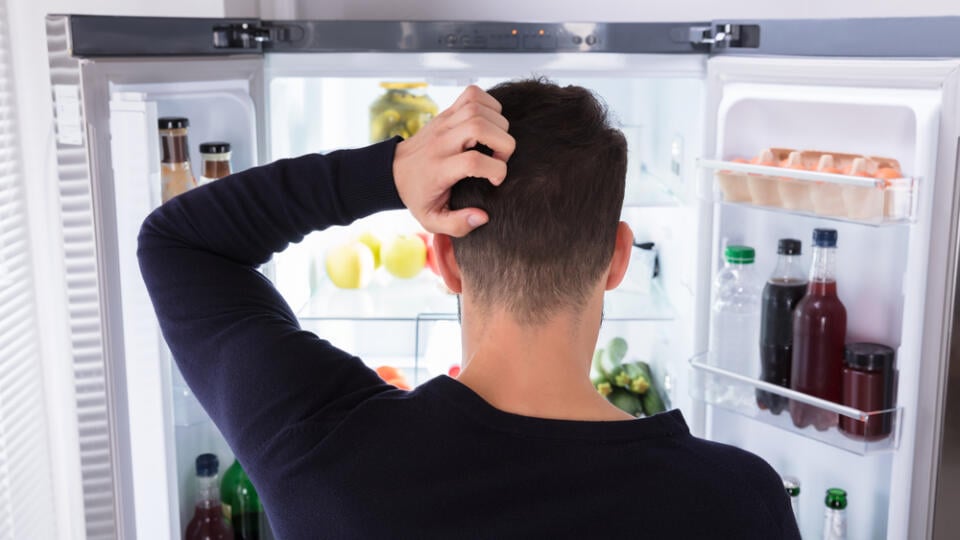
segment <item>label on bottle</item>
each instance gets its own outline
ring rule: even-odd
[[[226,503],[222,503],[222,515],[228,522],[232,520],[232,510],[231,505]]]
[[[825,513],[823,536],[823,540],[846,540],[846,518],[845,511],[836,509],[826,508]]]

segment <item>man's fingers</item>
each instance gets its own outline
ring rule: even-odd
[[[474,102],[492,109],[499,113],[502,109],[501,104],[494,98],[476,85],[470,85],[464,90],[453,104],[444,112],[448,112],[454,113],[467,103]]]
[[[449,119],[448,123],[451,128],[453,128],[468,121],[474,117],[479,117],[484,118],[495,126],[504,131],[508,131],[509,123],[507,120],[500,112],[485,105],[475,102],[470,102],[459,108]]]
[[[441,210],[436,213],[432,214],[421,222],[430,232],[445,234],[456,237],[463,237],[479,226],[485,224],[489,219],[487,214],[483,210],[476,208],[466,208],[454,211],[446,209]]]
[[[507,167],[505,162],[475,151],[461,153],[447,159],[442,165],[444,180],[451,186],[463,178],[470,177],[485,178],[495,185],[501,185],[507,173]]]
[[[444,136],[446,144],[443,150],[448,154],[456,154],[482,144],[493,150],[493,157],[500,160],[505,161],[511,156],[515,148],[515,141],[511,135],[484,117],[475,116],[460,124],[455,126]]]

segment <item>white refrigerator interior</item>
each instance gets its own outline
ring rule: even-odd
[[[226,140],[232,142],[234,167],[245,169],[257,164],[256,116],[248,80],[236,80],[109,84],[112,169],[114,174],[125,352],[124,352],[135,511],[138,537],[181,537],[194,509],[194,460],[198,454],[209,452],[218,454],[221,474],[233,461],[233,454],[180,375],[161,336],[151,304],[140,275],[136,257],[136,238],[143,220],[160,202],[160,167],[158,117],[179,116],[190,118],[191,167],[197,176],[202,169],[196,147],[199,142]]]
[[[705,55],[369,53],[269,54],[265,60],[228,59],[140,64],[126,61],[91,63],[108,106],[113,192],[123,335],[123,378],[137,538],[180,537],[193,512],[193,459],[202,452],[218,453],[222,473],[234,456],[181,378],[161,337],[135,261],[136,237],[142,219],[160,203],[158,117],[187,116],[193,170],[199,175],[198,143],[220,139],[232,143],[234,172],[274,159],[369,144],[369,105],[382,94],[382,81],[423,81],[441,111],[471,82],[485,88],[505,80],[535,76],[591,88],[604,100],[629,141],[629,166],[623,219],[632,226],[637,242],[654,242],[659,256],[659,277],[653,279],[639,254],[622,290],[608,293],[598,347],[616,335],[628,339],[630,358],[648,360],[671,405],[682,410],[695,434],[745,448],[765,458],[778,472],[801,479],[800,525],[805,538],[819,536],[826,487],[842,487],[848,491],[850,538],[908,537],[916,439],[932,433],[916,430],[922,370],[940,361],[927,352],[924,301],[945,284],[927,283],[934,212],[942,91],[875,75],[877,70],[901,70],[905,77],[921,72],[927,63],[829,60],[783,60],[772,68],[764,58],[707,60]],[[793,428],[788,417],[705,402],[696,382],[712,375],[687,362],[707,352],[711,276],[719,266],[724,245],[747,244],[757,249],[757,275],[765,278],[773,268],[778,238],[800,238],[808,262],[811,231],[825,225],[839,230],[838,290],[848,312],[848,341],[876,341],[897,350],[897,422],[891,439],[878,445],[851,443],[834,429],[826,434]],[[265,268],[307,329],[362,358],[372,367],[387,365],[399,368],[413,385],[448,372],[460,356],[456,301],[428,269],[412,280],[398,280],[379,270],[368,288],[356,291],[336,289],[324,274],[326,250],[368,231],[382,237],[419,232],[419,226],[403,211],[375,215],[347,227],[315,233],[280,254]],[[893,157],[919,184],[909,218],[895,223],[867,223],[722,202],[710,169],[700,161],[750,158],[769,146]],[[753,397],[753,385],[724,382]],[[939,61],[937,74],[948,72],[949,63]],[[849,67],[851,76],[829,79]]]
[[[801,478],[800,524],[804,537],[816,537],[822,528],[823,494],[828,487],[842,487],[849,493],[848,522],[850,538],[906,537],[914,423],[908,420],[916,412],[918,373],[922,368],[921,339],[931,218],[930,212],[940,118],[940,91],[930,90],[735,82],[724,85],[718,115],[716,154],[718,159],[751,158],[764,148],[777,147],[830,151],[893,157],[907,174],[920,178],[917,220],[885,226],[807,216],[750,206],[722,205],[715,216],[713,269],[719,268],[723,246],[736,243],[757,247],[757,272],[764,280],[774,269],[777,239],[791,237],[803,240],[804,259],[809,267],[812,229],[826,225],[838,230],[837,282],[840,298],[847,309],[847,342],[876,342],[896,349],[899,378],[896,403],[905,411],[900,449],[861,456],[846,450],[845,436],[837,432],[822,435],[837,441],[828,445],[808,437],[814,428],[794,429],[785,410],[778,419],[766,411],[764,423],[714,407],[709,407],[706,437],[752,450],[781,472]],[[796,73],[816,75],[818,66],[812,61],[793,63]],[[759,368],[757,348],[744,346],[744,354],[751,354]],[[889,64],[877,64],[875,69],[896,69]],[[724,73],[723,61],[711,68]],[[786,427],[786,431],[770,426],[767,422]],[[900,65],[905,71],[918,66]]]

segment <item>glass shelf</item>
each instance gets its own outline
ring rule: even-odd
[[[447,292],[441,281],[425,270],[420,276],[409,280],[384,279],[370,284],[367,288],[355,290],[339,289],[326,279],[319,282],[316,291],[297,314],[302,321],[329,320],[382,320],[413,321],[426,314],[448,314],[455,319],[457,311],[456,296]],[[607,293],[604,302],[604,318],[608,320],[669,320],[674,318],[675,313],[659,281],[654,278],[646,292],[626,286]]]
[[[912,178],[881,179],[717,160],[699,160],[701,168],[714,171],[715,191],[723,202],[747,205],[805,215],[873,225],[909,223],[915,221],[918,179]]]
[[[314,293],[297,315],[302,320],[415,320],[420,313],[457,313],[456,296],[447,292],[439,279],[428,271],[424,271],[417,277],[407,280],[388,279],[376,280],[364,289],[339,289],[326,279],[320,281]]]
[[[663,180],[645,170],[628,177],[625,186],[624,200],[623,204],[624,208],[651,207],[675,207],[681,204],[679,199],[670,189]]]
[[[895,451],[899,445],[901,411],[900,407],[879,411],[862,411],[749,377],[706,363],[707,354],[702,354],[690,359],[693,380],[690,389],[691,397],[706,403],[856,454],[865,455]],[[761,390],[783,398],[785,405],[779,415],[759,408],[756,399],[756,390]],[[801,428],[794,424],[790,408],[801,408],[808,419],[819,419],[820,426],[809,425]],[[887,433],[867,439],[854,433]],[[839,426],[845,427],[846,431],[841,430]]]

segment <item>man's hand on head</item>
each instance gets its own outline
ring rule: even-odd
[[[501,184],[506,175],[506,162],[514,150],[516,141],[508,133],[508,121],[501,114],[501,104],[477,86],[468,86],[451,107],[442,112],[412,137],[399,143],[396,149],[393,165],[393,175],[401,200],[425,229],[431,232],[461,237],[488,221],[489,217],[482,209],[468,208],[451,211],[448,205],[451,187],[465,177],[485,178],[495,185]],[[492,157],[477,151],[468,151],[480,143],[492,150]]]

